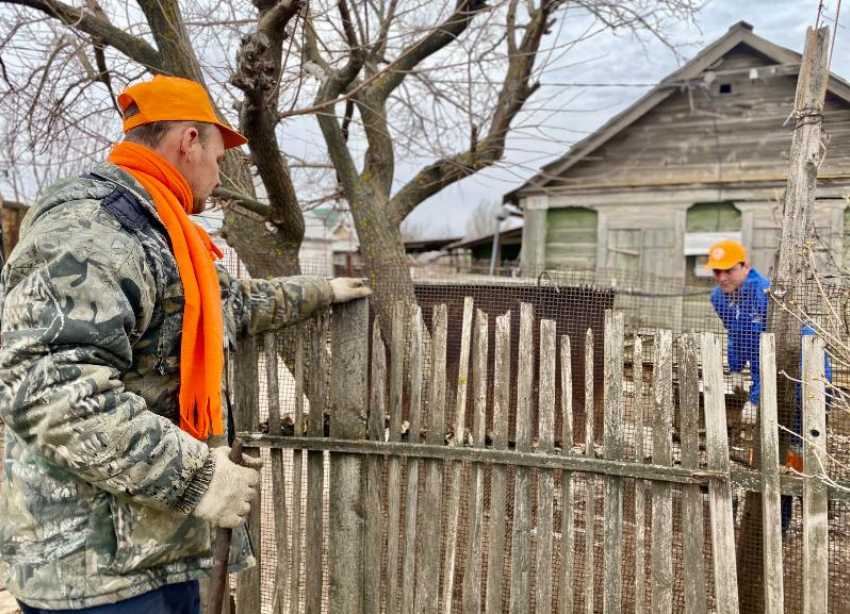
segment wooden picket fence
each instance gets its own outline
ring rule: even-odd
[[[809,436],[803,477],[779,476],[774,337],[762,336],[761,471],[732,471],[727,440],[721,342],[713,333],[681,335],[677,357],[681,445],[670,442],[674,410],[674,339],[670,331],[630,339],[634,378],[629,391],[636,405],[629,423],[624,416],[626,343],[622,314],[607,312],[604,331],[588,331],[585,339],[558,338],[554,320],[535,321],[531,306],[521,305],[519,347],[510,347],[510,313],[492,318],[464,303],[459,373],[449,387],[446,365],[447,309],[434,307],[431,330],[426,330],[419,307],[396,306],[387,354],[377,325],[370,340],[367,300],[336,307],[294,335],[294,417],[282,421],[278,383],[281,370],[276,334],[267,335],[263,343],[243,342],[236,379],[238,428],[248,447],[269,448],[273,513],[265,516],[255,509],[248,523],[266,579],[261,583],[260,566],[238,576],[237,612],[432,614],[454,612],[667,613],[681,600],[687,613],[739,613],[732,494],[733,486],[761,492],[763,507],[765,613],[784,612],[780,494],[803,494],[804,614],[827,613],[827,501],[842,496],[824,478],[825,397],[821,340],[804,338],[804,429]],[[604,436],[594,441],[593,334],[604,333]],[[576,351],[584,356],[584,424],[574,424],[572,355]],[[267,429],[260,429],[258,364],[264,364],[269,413]],[[508,398],[511,386],[518,386],[515,439],[508,439]],[[673,490],[681,492],[682,536],[673,536]],[[682,544],[681,568],[673,570],[673,542]],[[284,475],[284,450],[295,450],[289,475]],[[471,433],[466,427],[467,395],[474,410]],[[642,364],[652,363],[652,381],[644,382]],[[513,351],[518,352],[517,374],[510,374]],[[272,529],[274,538],[260,545],[262,532]],[[703,409],[706,432],[702,443],[699,428]],[[561,412],[560,433],[555,432],[556,412]]]

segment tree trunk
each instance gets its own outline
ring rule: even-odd
[[[297,275],[301,273],[298,254],[301,242],[294,243],[283,236],[269,231],[265,222],[258,215],[247,212],[230,210],[226,214],[222,235],[230,246],[234,248],[252,277],[263,278]]]
[[[392,329],[392,312],[394,303],[400,299],[410,304],[415,302],[414,290],[399,222],[386,213],[389,209],[388,203],[369,191],[358,195],[357,199],[350,204],[370,285],[375,294],[375,306],[382,330],[388,334]]]

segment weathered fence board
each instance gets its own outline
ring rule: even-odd
[[[264,447],[308,448],[312,450],[324,450],[335,453],[367,455],[392,455],[427,459],[492,463],[499,466],[580,471],[602,477],[610,475],[626,478],[633,478],[678,484],[707,484],[710,478],[728,479],[724,472],[708,469],[689,470],[678,466],[636,465],[627,461],[611,461],[583,456],[568,456],[538,452],[519,454],[512,450],[497,450],[490,448],[454,447],[424,444],[413,447],[403,443],[327,438],[306,438],[276,437],[260,434],[252,437],[251,446]],[[798,494],[802,493],[802,486]]]
[[[363,612],[363,555],[362,474],[361,457],[333,453],[330,464],[329,530],[334,539],[329,539],[329,610],[335,614],[353,614]],[[363,341],[368,338],[368,301],[356,301],[336,306],[333,313],[333,326],[330,391],[330,432],[332,437],[357,440],[364,439],[366,427],[366,390],[367,344]]]
[[[321,614],[324,583],[324,535],[325,531],[323,498],[325,481],[324,455],[323,451],[307,451],[307,485],[305,543],[305,605],[307,614]],[[326,338],[329,318],[325,313],[314,318],[310,346],[310,413],[308,419],[307,432],[310,437],[324,437],[325,402],[327,389],[326,360]],[[303,433],[303,415],[299,415],[298,405],[296,405],[295,428],[297,435]]]
[[[683,498],[684,526],[689,528],[683,532],[683,548],[685,599],[685,610],[690,614],[705,614],[707,611],[703,554],[704,549],[703,514],[703,498],[700,486],[684,486]],[[698,350],[695,334],[689,333],[680,337],[680,366],[679,370],[680,406],[681,466],[688,469],[697,469],[699,465],[699,395]]]
[[[447,501],[449,511],[447,528],[445,532],[446,548],[443,571],[443,613],[450,614],[453,610],[453,600],[457,552],[459,544],[458,531],[464,500],[461,495],[463,486],[462,463],[447,464],[446,469],[450,469],[449,495]],[[465,413],[467,401],[467,390],[471,344],[474,300],[468,296],[464,301],[460,355],[453,429],[453,435],[449,441],[449,445],[460,446],[464,445],[465,429]]]
[[[283,449],[273,449],[269,452],[272,478],[272,494],[275,502],[274,509],[274,529],[276,556],[273,576],[275,581],[272,608],[273,614],[283,614],[287,595],[285,591],[288,587],[287,576],[290,569],[289,560],[289,547],[286,540],[289,535],[283,457]],[[280,403],[278,377],[277,334],[268,332],[264,337],[264,349],[266,368],[268,419],[269,432],[279,434],[281,429]],[[296,374],[300,363],[303,373],[303,355],[299,334],[296,349]],[[300,536],[300,527],[292,536]],[[302,455],[299,450],[293,455]]]
[[[299,450],[293,450],[293,460],[292,535],[292,565],[290,571],[290,613],[295,614],[300,611],[300,600],[301,542],[303,462],[303,452]],[[303,337],[299,334],[296,343],[295,382],[295,413],[293,423],[295,437],[303,435],[304,379]],[[272,432],[271,411],[270,407],[269,431]],[[272,382],[271,370],[267,381]],[[276,374],[273,379],[277,382]]]
[[[258,375],[259,355],[256,337],[248,337],[239,341],[236,353],[237,370],[239,377],[235,378],[235,392],[237,404],[235,415],[237,430],[250,431],[259,431],[259,382]],[[259,611],[261,602],[260,585],[260,564],[241,573],[237,585],[237,614],[252,614]],[[258,564],[262,559],[260,524],[261,520],[260,505],[253,505],[247,521],[248,533]],[[258,501],[262,500],[261,484],[258,484]]]
[[[538,469],[537,473],[538,487],[537,501],[536,562],[536,589],[535,596],[536,612],[546,614],[551,612],[552,592],[552,565],[553,531],[554,475],[551,470]],[[539,451],[543,453],[554,453],[556,373],[556,322],[552,320],[540,320],[539,362],[539,393],[538,397],[539,411]]]
[[[407,488],[405,508],[405,543],[403,561],[401,595],[401,614],[413,614],[415,602],[415,569],[417,546],[417,525],[420,459],[409,458],[407,462]],[[410,309],[410,359],[411,369],[410,380],[408,441],[412,444],[419,444],[421,428],[423,372],[422,341],[423,337],[423,321],[420,307],[414,304]]]
[[[528,612],[530,607],[530,583],[531,561],[530,557],[531,509],[531,472],[529,468],[516,466],[514,477],[514,506],[511,553],[510,611],[517,614]],[[516,452],[530,452],[532,439],[531,410],[534,378],[533,331],[534,318],[533,307],[524,302],[521,306],[520,321],[520,335],[518,353],[518,384],[516,419]]]
[[[654,482],[652,486],[652,536],[651,550],[652,582],[651,601],[653,614],[669,614],[672,607],[673,590],[672,547],[669,537],[672,533],[672,494],[670,484],[662,482]],[[656,334],[655,341],[654,380],[653,384],[654,406],[652,463],[656,465],[669,466],[672,462],[671,435],[673,413],[672,384],[672,333],[668,330],[661,330]]]
[[[502,588],[504,573],[505,545],[507,466],[494,466],[491,471],[490,521],[489,530],[487,585],[485,609],[486,614],[496,614],[502,611]],[[508,417],[511,379],[510,374],[511,359],[510,328],[510,312],[496,319],[495,341],[494,394],[492,447],[494,451],[506,451],[508,447]]]
[[[361,563],[364,581],[364,612],[381,612],[381,566],[383,546],[384,527],[381,490],[383,466],[383,456],[371,455],[364,458],[364,505],[365,509],[363,554],[364,558]],[[376,319],[373,329],[372,341],[371,380],[371,400],[367,422],[367,438],[372,441],[384,442],[386,378],[386,353],[379,325]]]
[[[802,399],[803,423],[803,471],[804,475],[803,510],[803,614],[814,614],[828,612],[828,583],[823,580],[828,577],[829,540],[828,535],[828,501],[825,477],[827,458],[826,449],[824,343],[822,338],[806,334],[803,338],[803,369],[800,395]]]
[[[442,445],[445,431],[446,368],[447,310],[445,304],[434,307],[433,319],[431,375],[430,384],[428,425],[426,435],[426,442],[433,445]],[[440,564],[440,549],[421,542],[420,552],[421,556],[418,566],[417,574],[416,597],[418,604],[416,611],[426,613],[437,612],[439,608]],[[442,513],[443,463],[439,460],[427,460],[424,467],[425,498],[421,507],[420,535],[430,538],[440,534],[440,525]]]
[[[604,369],[605,386],[604,391],[604,456],[606,460],[619,461],[623,459],[623,362],[624,322],[623,313],[605,312]],[[622,585],[623,479],[616,476],[607,476],[605,480],[604,514],[605,518],[604,539],[604,580],[603,611],[609,614],[619,614],[622,609]]]
[[[775,520],[781,517],[777,396],[775,345],[775,339],[772,333],[761,335],[760,346],[761,368],[760,416],[761,430],[761,463],[763,487],[762,495],[764,552],[763,551],[765,600],[765,614],[782,614],[784,609],[783,556],[781,523]]]
[[[386,614],[396,614],[398,597],[399,533],[401,493],[401,459],[391,455],[388,460],[387,501],[387,525],[388,529],[387,544],[387,565],[386,570],[387,586],[384,606]],[[404,384],[406,360],[406,346],[408,306],[404,301],[397,301],[394,306],[391,344],[390,383],[390,419],[387,439],[391,442],[400,442],[402,421]]]
[[[739,608],[731,492],[729,479],[715,479],[710,482],[709,496],[713,545],[715,590],[715,601],[718,614],[738,614]],[[700,340],[703,369],[706,432],[706,452],[708,467],[728,473],[730,464],[726,422],[721,343],[713,333],[702,333]]]
[[[559,603],[558,614],[573,614],[574,602],[573,586],[574,570],[574,533],[572,472],[561,470],[561,511],[560,584],[558,592]],[[561,352],[561,409],[562,421],[561,452],[562,456],[573,456],[573,405],[572,392],[573,388],[570,338],[564,334],[561,338],[560,348]]]
[[[595,614],[594,584],[595,516],[595,505],[596,485],[591,476],[585,476],[586,480],[585,521],[585,567],[584,572],[585,614]],[[585,361],[584,365],[585,383],[585,455],[589,460],[595,457],[594,443],[594,368],[594,339],[592,330],[588,329],[585,338]]]
[[[646,483],[639,479],[634,481],[635,493],[635,582],[635,614],[644,614],[644,608],[646,600],[646,578],[645,569]],[[635,334],[633,350],[633,368],[635,423],[635,463],[640,464],[645,463],[644,430],[645,403],[643,382],[644,376],[643,349],[642,338]]]
[[[473,465],[474,487],[472,494],[473,505],[470,515],[466,564],[463,589],[463,614],[481,614],[481,595],[482,543],[484,529],[485,477],[485,465],[477,463]],[[488,351],[488,315],[479,309],[476,313],[473,349],[474,407],[473,446],[484,449],[486,441],[487,377]]]

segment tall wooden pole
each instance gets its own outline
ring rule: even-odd
[[[817,174],[825,151],[822,135],[823,109],[828,80],[829,28],[808,29],[803,58],[798,80],[793,118],[795,122],[789,164],[788,177],[783,207],[781,240],[772,272],[767,331],[776,333],[776,373],[786,373],[777,377],[780,425],[791,428],[796,405],[795,380],[799,380],[801,349],[800,325],[796,308],[802,296],[805,273],[803,248],[812,233]],[[760,613],[764,611],[763,571],[762,566],[762,505],[759,493],[748,493],[744,503],[744,515],[738,553],[738,572],[741,612]],[[780,462],[784,462],[788,447],[788,436],[782,436],[780,450]],[[759,463],[759,440],[754,443],[755,463]]]

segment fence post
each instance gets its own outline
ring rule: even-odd
[[[357,455],[331,454],[330,470],[329,537],[329,611],[339,614],[358,614],[363,611],[363,526],[361,458]],[[335,306],[333,316],[330,405],[330,434],[332,438],[349,439],[364,439],[366,423],[366,380],[368,337],[368,300],[359,300]]]
[[[825,470],[827,461],[826,444],[824,354],[824,340],[819,336],[807,335],[803,337],[803,374],[800,394],[802,399],[804,452],[803,531],[803,614],[819,614],[828,611],[828,560],[829,552],[828,529],[828,502]]]

